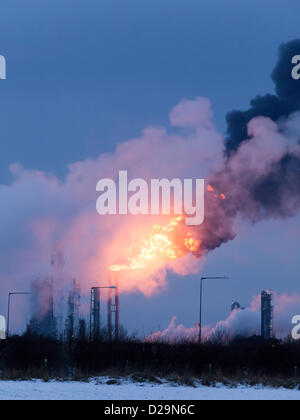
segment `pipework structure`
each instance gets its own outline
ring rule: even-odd
[[[65,327],[67,341],[71,341],[79,335],[79,316],[81,301],[80,287],[79,283],[75,280],[73,280],[71,289],[69,294],[68,301],[68,314]]]
[[[100,334],[100,289],[94,286],[91,290],[90,312],[90,337],[91,341],[96,339],[99,338]]]
[[[119,341],[119,318],[120,314],[119,295],[119,290],[118,286],[119,282],[118,274],[115,274],[113,280],[114,288],[111,287],[112,283],[112,279],[113,278],[109,277],[109,284],[110,288],[108,294],[108,308],[107,312],[108,316],[107,324],[108,332],[108,337],[109,341],[114,341],[112,340]]]
[[[109,291],[114,290],[117,288],[114,286],[108,285],[110,286],[98,287],[92,287],[91,289],[90,308],[90,341],[95,341],[100,338],[101,326],[100,312],[101,308],[101,298],[100,293],[101,289],[108,289]],[[118,297],[116,301],[117,302],[117,306],[119,306],[118,301]]]

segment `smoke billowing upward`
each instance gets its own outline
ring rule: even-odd
[[[300,82],[292,78],[292,58],[300,53],[300,39],[281,45],[279,52],[279,60],[272,74],[272,78],[275,82],[277,95],[258,96],[251,101],[251,108],[246,111],[232,111],[227,115],[228,129],[228,137],[226,141],[226,155],[223,165],[216,173],[211,175],[209,179],[215,192],[225,194],[228,199],[223,202],[214,202],[214,194],[206,201],[206,221],[197,234],[202,240],[198,255],[218,247],[235,237],[233,228],[235,219],[240,216],[254,223],[266,219],[291,217],[296,215],[300,206]]]
[[[261,296],[254,296],[248,308],[235,310],[223,321],[218,322],[215,326],[204,326],[202,334],[204,340],[209,341],[219,340],[223,342],[239,337],[250,337],[254,335],[260,336],[261,332]],[[300,295],[295,294],[291,295],[282,295],[274,294],[274,337],[284,339],[290,337],[292,326],[291,321],[295,313],[299,310],[300,302]],[[147,341],[152,342],[181,343],[179,342],[198,342],[199,336],[199,327],[197,326],[191,328],[187,328],[180,324],[176,324],[176,317],[173,317],[168,327],[164,330],[158,331],[147,337]]]
[[[300,40],[295,40],[279,46],[279,60],[272,74],[272,78],[274,82],[277,95],[258,96],[252,100],[250,109],[244,112],[240,111],[233,111],[227,115],[228,129],[228,137],[226,145],[228,154],[236,153],[243,142],[249,140],[248,124],[254,118],[259,116],[269,118],[273,121],[278,123],[279,131],[288,138],[291,148],[278,159],[273,161],[271,166],[251,187],[253,196],[257,203],[262,213],[272,213],[281,216],[289,216],[294,214],[295,207],[299,206],[300,168],[300,157],[292,148],[293,141],[299,146],[300,134],[299,112],[300,108],[300,82],[291,77],[293,64],[292,59],[295,55],[299,55],[300,47]],[[295,202],[290,206],[284,205],[284,199]]]
[[[57,243],[61,243],[65,251],[65,275],[70,279],[76,278],[82,282],[82,291],[87,292],[98,280],[106,283],[108,266],[127,262],[129,257],[139,253],[139,245],[157,222],[163,226],[170,222],[170,218],[165,216],[99,216],[96,212],[96,185],[100,178],[115,179],[120,170],[127,170],[130,178],[142,178],[148,181],[154,178],[203,178],[207,179],[205,223],[201,226],[189,229],[181,223],[182,232],[173,236],[183,243],[187,239],[197,238],[198,249],[191,252],[196,256],[200,257],[236,237],[236,219],[241,216],[247,222],[255,223],[265,219],[289,217],[297,214],[300,204],[300,147],[299,143],[300,123],[300,83],[291,79],[291,56],[300,52],[300,40],[281,46],[279,61],[273,73],[277,95],[267,95],[253,100],[250,109],[245,112],[234,111],[228,115],[228,140],[224,140],[215,128],[210,100],[199,97],[194,100],[184,100],[171,111],[170,120],[173,129],[170,134],[166,129],[150,127],[144,130],[140,137],[120,144],[113,154],[102,154],[96,158],[70,164],[67,177],[63,180],[44,172],[24,169],[18,164],[11,165],[11,171],[15,178],[11,185],[0,185],[0,200],[2,207],[2,221],[0,243],[0,280],[4,293],[10,289],[26,289],[33,277],[47,278],[51,269],[50,258]],[[138,273],[124,272],[120,278],[120,291],[126,293],[137,291],[149,296],[166,287],[167,270],[183,275],[199,272],[203,266],[203,261],[185,253],[182,258],[172,261],[158,258]]]
[[[272,78],[274,82],[277,95],[268,94],[263,96],[257,96],[252,100],[250,109],[243,111],[233,111],[227,114],[228,132],[228,136],[226,143],[227,152],[231,153],[237,150],[241,144],[249,138],[247,130],[248,123],[254,118],[260,116],[269,118],[276,122],[282,118],[286,118],[293,113],[300,110],[300,86],[299,82],[291,77],[293,68],[292,59],[295,55],[299,55],[300,47],[300,39],[281,45],[279,49],[279,59],[277,64],[272,73]]]

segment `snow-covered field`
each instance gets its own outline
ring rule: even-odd
[[[300,391],[281,389],[275,389],[256,387],[249,387],[227,388],[223,386],[211,387],[198,386],[197,388],[182,386],[177,386],[167,383],[160,385],[146,384],[142,385],[128,381],[123,381],[121,385],[107,385],[106,380],[103,378],[86,383],[82,382],[52,382],[30,381],[17,382],[11,381],[0,381],[0,400],[300,400]]]

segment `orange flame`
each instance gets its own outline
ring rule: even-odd
[[[117,272],[128,270],[136,270],[146,268],[147,266],[155,261],[171,261],[182,257],[190,252],[197,252],[200,245],[200,241],[194,238],[190,232],[185,235],[182,240],[180,226],[185,219],[182,217],[178,217],[166,225],[162,226],[157,224],[153,226],[151,232],[142,241],[141,246],[137,254],[133,257],[128,258],[128,263],[123,265],[112,265],[109,270]]]
[[[201,241],[195,238],[191,232],[186,229],[184,215],[177,218],[172,220],[168,224],[164,226],[156,224],[152,228],[150,232],[142,241],[138,251],[134,253],[134,256],[129,257],[126,264],[114,265],[110,266],[110,271],[118,272],[123,271],[143,269],[148,267],[155,262],[166,261],[172,261],[182,257],[192,252],[197,258],[201,255],[199,252],[201,245]],[[207,186],[207,191],[213,194],[214,199],[226,200],[227,196],[223,193],[217,193],[215,189],[210,185]]]
[[[207,191],[211,193],[215,193],[214,195],[214,196],[216,199],[220,198],[222,200],[226,200],[227,198],[225,194],[223,193],[219,194],[219,195],[214,192],[217,191],[210,185],[207,186]]]

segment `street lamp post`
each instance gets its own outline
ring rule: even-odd
[[[11,301],[11,297],[17,295],[30,295],[33,293],[29,292],[10,292],[8,295],[8,306],[7,323],[7,333],[6,335],[8,339],[10,332],[10,313]]]
[[[93,293],[95,290],[99,290],[99,303],[100,301],[100,290],[103,289],[116,289],[116,286],[104,286],[100,287],[92,287],[91,290],[90,308],[90,341],[92,337],[92,307],[93,297]],[[100,326],[99,327],[100,329]]]
[[[202,342],[202,307],[203,289],[203,281],[206,280],[221,280],[228,279],[228,277],[224,276],[220,277],[201,277],[200,286],[200,306],[199,325],[199,344],[203,343]]]

